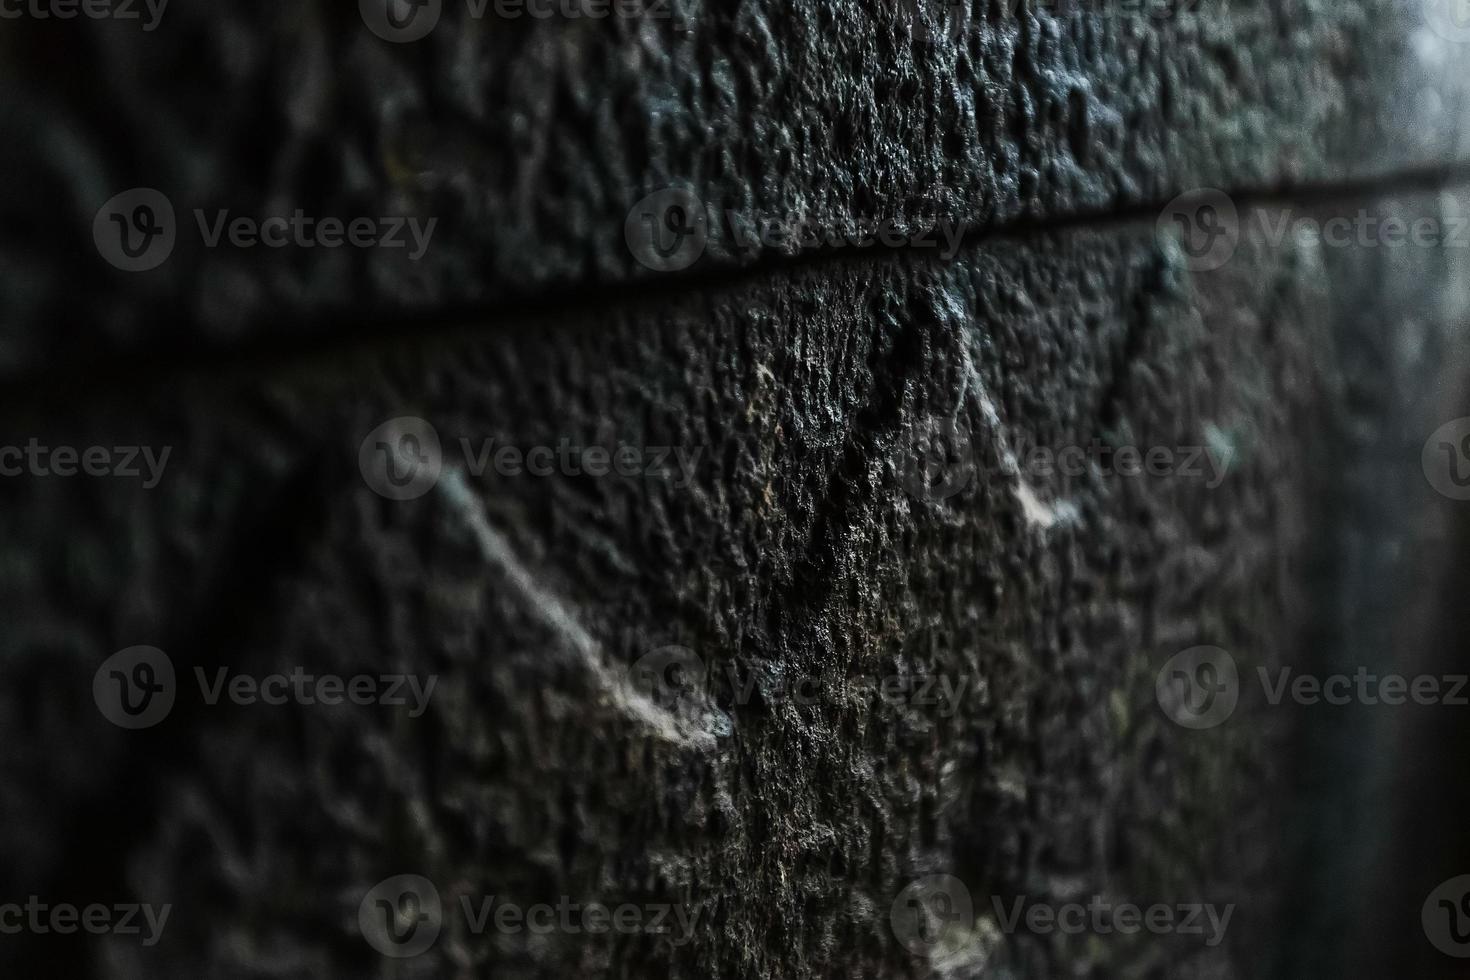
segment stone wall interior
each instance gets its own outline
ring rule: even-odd
[[[0,975],[39,980],[568,978],[1293,980],[1462,977],[1470,966],[1470,603],[1470,13],[1461,0],[754,0],[0,0],[0,659]]]

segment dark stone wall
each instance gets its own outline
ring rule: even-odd
[[[1437,0],[1321,4],[1307,0],[1111,0],[1096,10],[1078,0],[727,3],[649,0],[644,16],[531,18],[473,17],[468,0],[440,0],[437,27],[414,43],[385,43],[349,5],[269,3],[246,9],[216,0],[173,1],[150,32],[123,20],[15,20],[4,38],[8,102],[0,118],[0,141],[13,177],[1,202],[11,323],[0,364],[21,367],[119,351],[172,352],[266,337],[278,345],[325,333],[354,336],[366,325],[393,332],[519,297],[535,302],[585,284],[651,280],[624,243],[625,219],[643,196],[676,184],[746,224],[796,213],[823,227],[850,217],[924,227],[922,201],[975,231],[1139,209],[1152,214],[1175,194],[1202,186],[1248,192],[1438,170],[1466,156],[1460,135],[1466,87],[1459,45],[1424,25],[1439,24]],[[289,215],[299,206],[310,216],[411,215],[438,221],[431,248],[413,262],[407,249],[209,249],[193,211]],[[141,185],[168,197],[179,225],[173,255],[146,276],[121,274],[98,258],[91,234],[95,214],[114,194]],[[740,249],[716,228],[705,264],[739,264],[801,247]]]
[[[1465,728],[1452,709],[1271,705],[1256,670],[1453,672],[1458,656],[1464,503],[1434,493],[1420,459],[1430,433],[1465,412],[1467,249],[1451,244],[1330,243],[1271,230],[1301,217],[1427,219],[1453,230],[1467,207],[1462,132],[1465,50],[1417,3],[1195,5],[1147,15],[1044,5],[672,4],[670,17],[477,21],[453,3],[423,40],[386,42],[352,8],[172,2],[153,32],[122,22],[16,20],[5,28],[4,156],[0,446],[168,447],[158,476],[0,478],[0,709],[0,900],[172,904],[162,938],[0,934],[0,955],[25,976],[1199,977],[1454,975],[1419,923],[1429,891],[1465,869],[1455,764]],[[437,222],[427,249],[207,248],[193,209],[248,215],[410,216]],[[313,673],[434,678],[427,707],[209,704],[195,677]],[[1222,942],[1198,936],[1007,930],[999,913],[1017,898],[1052,903],[1231,904]],[[491,895],[510,903],[673,903],[693,919],[686,934],[477,931],[457,903]],[[358,913],[378,881],[404,873],[432,881],[444,907],[435,943],[413,958],[381,956]],[[1228,650],[1242,677],[1230,718],[1199,730],[1176,723],[1157,683],[1176,654],[1202,645]],[[174,248],[153,270],[119,270],[93,230],[113,196],[136,186],[160,191],[174,210]],[[108,657],[138,645],[161,649],[176,675],[166,718],[133,731],[106,709]],[[712,214],[696,258],[650,269],[640,201],[668,188]],[[1235,213],[1226,261],[1202,261],[1174,221],[1177,194],[1212,187]],[[929,944],[903,926],[914,881],[955,878],[972,906]],[[481,466],[484,443],[583,449],[544,477]],[[1079,473],[1014,468],[1035,447],[1089,447],[1093,463]],[[740,247],[739,233],[794,214],[813,238]],[[851,219],[892,221],[893,244],[842,241]],[[635,453],[629,472],[588,473],[588,446]],[[1128,473],[1121,446],[1169,451],[1159,472]]]

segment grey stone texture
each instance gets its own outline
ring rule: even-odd
[[[716,223],[704,265],[719,269],[801,249],[800,245],[742,248],[736,239],[760,221],[798,218],[824,230],[847,218],[926,226],[932,210],[977,231],[1156,205],[1195,186],[1246,191],[1374,178],[1461,161],[1466,80],[1459,45],[1430,29],[1449,0],[1375,0],[1352,3],[1103,0],[1085,14],[1074,1],[725,3],[652,0],[641,17],[497,17],[504,4],[443,0],[437,28],[416,43],[389,43],[368,30],[351,5],[269,3],[252,7],[198,0],[167,6],[154,31],[126,20],[13,20],[3,42],[7,100],[0,131],[12,177],[2,198],[8,329],[0,363],[15,369],[139,351],[158,353],[406,327],[418,321],[497,312],[508,298],[534,303],[579,285],[650,281],[623,240],[628,213],[647,193],[682,186],[727,220]],[[293,216],[312,219],[405,216],[437,221],[424,255],[412,262],[409,248],[205,247],[220,218]],[[115,195],[137,186],[159,190],[173,204],[176,241],[167,262],[147,273],[121,273],[99,258],[91,236],[94,218]]]
[[[155,32],[113,22],[18,22],[6,38],[4,291],[0,446],[169,448],[160,477],[25,475],[0,479],[0,833],[0,896],[174,905],[162,938],[1,936],[18,975],[81,977],[1288,977],[1450,973],[1418,925],[1423,896],[1457,872],[1454,751],[1464,727],[1445,714],[1270,705],[1255,669],[1454,668],[1464,513],[1432,491],[1419,466],[1425,438],[1464,406],[1467,248],[1273,233],[1299,216],[1431,219],[1448,231],[1466,210],[1460,143],[1464,54],[1403,3],[1198,5],[1160,17],[976,4],[943,30],[931,10],[852,3],[676,5],[673,18],[475,21],[453,4],[426,39],[397,45],[373,36],[351,8],[173,2]],[[635,201],[670,185],[754,222],[797,215],[836,235],[848,217],[964,227],[957,255],[906,244],[737,248],[717,234],[693,266],[660,274],[638,265],[624,231]],[[187,209],[438,217],[430,251],[203,249]],[[1194,935],[1005,933],[997,908],[1092,900],[1235,906],[1222,943]],[[388,706],[207,703],[195,673],[267,674],[433,676],[426,712]],[[694,918],[688,934],[477,931],[459,903],[672,903]],[[162,189],[180,219],[174,254],[149,273],[113,269],[91,241],[98,206],[134,185]],[[1241,670],[1240,703],[1221,725],[1189,730],[1160,708],[1155,679],[1173,655],[1201,644],[1227,649]],[[109,722],[92,696],[103,660],[135,644],[163,649],[177,673],[177,701],[160,725],[132,732]],[[445,907],[437,941],[418,957],[386,959],[367,941],[358,911],[375,883],[403,873],[432,881]],[[1200,269],[1167,221],[1170,198],[1202,186],[1228,191],[1239,212],[1239,246],[1219,268]],[[955,875],[973,900],[974,919],[926,954],[904,946],[905,887],[928,875]],[[433,427],[439,474],[410,499],[389,499],[378,427],[408,417]],[[495,448],[581,448],[543,477],[495,463]],[[677,656],[708,675],[690,691],[648,686],[649,657]],[[951,684],[941,703],[876,696],[866,678]],[[1036,447],[1104,452],[1081,474],[1025,465]],[[589,474],[589,446],[637,451],[638,473]],[[1128,473],[1119,446],[1168,451],[1161,472]],[[964,454],[937,474],[921,467],[935,435]]]

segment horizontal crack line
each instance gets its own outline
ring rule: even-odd
[[[726,291],[743,283],[789,271],[860,258],[876,261],[929,253],[911,246],[876,243],[868,247],[849,244],[816,248],[793,254],[767,252],[748,262],[726,262],[645,278],[561,285],[499,300],[445,306],[426,311],[400,311],[376,321],[335,307],[304,312],[290,325],[229,345],[200,343],[163,350],[156,347],[108,352],[58,365],[49,364],[0,376],[0,403],[7,405],[83,401],[178,376],[256,374],[329,356],[342,356],[482,334],[515,320],[558,317],[573,320],[616,308],[638,309],[678,296]],[[1388,174],[1326,183],[1289,183],[1246,189],[1221,188],[1240,209],[1277,206],[1318,207],[1380,197],[1432,192],[1470,182],[1470,162],[1409,169]],[[962,252],[1006,239],[1037,238],[1062,232],[1106,228],[1155,221],[1168,201],[1150,201],[1047,218],[1024,218],[967,228],[960,239]]]

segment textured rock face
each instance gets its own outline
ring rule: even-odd
[[[1382,248],[1382,232],[1342,243],[1272,230],[1365,213],[1457,226],[1460,55],[1411,8],[1372,4],[1193,9],[1163,19],[963,7],[941,28],[934,11],[849,4],[678,10],[675,18],[461,24],[456,8],[422,41],[387,43],[345,10],[169,8],[155,33],[113,24],[22,23],[7,44],[22,97],[3,116],[18,180],[8,195],[6,389],[0,446],[137,448],[138,476],[24,475],[0,480],[0,758],[1,896],[172,905],[159,941],[20,933],[0,940],[25,976],[1298,976],[1351,974],[1359,962],[1431,977],[1453,962],[1427,944],[1419,903],[1454,871],[1455,795],[1435,777],[1463,728],[1443,714],[1282,707],[1254,680],[1258,670],[1451,669],[1461,518],[1425,481],[1419,455],[1430,432],[1461,413],[1468,251],[1447,242]],[[396,249],[203,249],[191,207],[438,218],[436,238],[418,263]],[[672,183],[704,204],[817,229],[817,241],[732,248],[730,224],[706,234],[698,260],[659,273],[640,264],[637,199]],[[175,252],[151,272],[118,271],[91,244],[98,206],[135,184],[163,188],[178,217]],[[1230,908],[1222,935],[1008,926],[1013,908],[1093,902]],[[1240,675],[1233,710],[1190,728],[1158,684],[1200,646],[1225,650]],[[1175,237],[1165,202],[1203,183],[1230,189],[1238,248],[1212,263]],[[249,680],[291,674],[371,679],[370,704],[262,703]],[[483,925],[490,899],[559,910],[552,930]],[[54,53],[94,52],[113,83],[102,91],[56,75]],[[842,243],[850,217],[892,219],[894,244]],[[130,682],[166,685],[164,718],[128,715]],[[637,906],[637,923],[588,929],[588,904]]]
[[[286,344],[304,335],[398,328],[405,316],[441,320],[463,309],[482,314],[509,295],[540,299],[581,283],[649,280],[624,243],[625,220],[640,198],[673,185],[686,188],[714,213],[705,265],[724,266],[801,248],[788,242],[752,245],[743,239],[762,221],[796,219],[826,229],[845,219],[922,224],[935,204],[948,219],[977,230],[1158,204],[1195,186],[1248,190],[1379,177],[1459,160],[1466,75],[1434,2],[1224,4],[1218,0],[1111,1],[1089,14],[1073,3],[767,2],[730,5],[651,0],[643,15],[593,18],[495,16],[504,4],[441,3],[437,28],[413,43],[385,42],[348,9],[281,2],[247,10],[217,1],[167,6],[153,31],[123,20],[15,20],[5,40],[7,87],[18,94],[0,118],[14,177],[4,199],[8,330],[0,364],[16,367],[93,357],[117,349],[170,352],[264,336]],[[229,221],[297,216],[306,220],[417,217],[423,236],[391,235],[404,247],[230,247]],[[114,197],[138,186],[158,190],[172,210],[173,249],[147,276],[122,274],[98,256],[91,235],[99,210],[140,234],[156,222],[133,223],[134,200]],[[95,65],[106,86],[58,76],[57,64]],[[292,230],[292,240],[321,241],[317,232]]]

